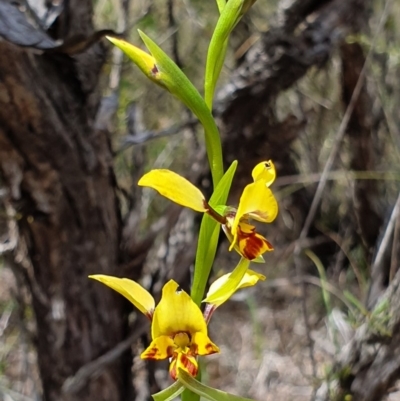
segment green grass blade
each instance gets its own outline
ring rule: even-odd
[[[367,308],[363,305],[361,301],[360,301],[351,293],[348,290],[344,290],[343,293],[344,296],[346,300],[347,300],[356,307],[361,314],[365,316],[369,316],[371,314],[370,313]]]
[[[322,293],[323,298],[326,310],[328,316],[331,314],[332,310],[332,304],[329,291],[327,289],[327,278],[324,267],[321,261],[315,253],[308,249],[306,251],[305,249],[305,254],[311,259],[317,268],[320,277]]]

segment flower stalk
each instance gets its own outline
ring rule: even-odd
[[[92,275],[91,278],[100,282],[121,294],[151,321],[151,342],[141,354],[142,359],[170,359],[169,373],[175,382],[165,390],[153,395],[154,401],[169,401],[181,394],[182,401],[195,401],[202,397],[214,401],[249,401],[242,398],[205,386],[199,379],[198,357],[220,352],[218,346],[209,338],[207,326],[216,309],[230,298],[240,289],[254,285],[265,277],[249,268],[251,262],[263,262],[263,254],[274,249],[269,241],[257,232],[252,220],[271,224],[278,212],[278,204],[270,188],[275,178],[275,167],[271,161],[265,161],[256,165],[252,173],[253,182],[245,186],[236,208],[227,204],[228,196],[237,165],[235,160],[224,173],[220,134],[212,113],[213,100],[216,86],[225,58],[230,34],[241,18],[256,0],[216,0],[220,15],[209,46],[206,63],[203,98],[185,74],[161,48],[143,32],[138,32],[148,52],[118,38],[108,37],[111,42],[129,56],[147,78],[172,94],[194,113],[204,127],[206,148],[213,184],[213,193],[207,201],[202,192],[182,176],[166,169],[152,170],[140,178],[139,185],[153,188],[165,197],[183,206],[204,214],[200,227],[193,279],[190,296],[172,279],[163,286],[161,299],[157,305],[151,294],[137,282],[128,279],[102,275]],[[233,271],[222,276],[212,283],[205,297],[205,291],[214,260],[221,226],[230,243],[229,250],[236,250],[241,259]],[[203,313],[200,308],[201,301],[205,304]]]

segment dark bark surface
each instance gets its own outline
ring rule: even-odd
[[[127,400],[130,392],[130,353],[109,365],[78,394],[63,394],[61,389],[64,381],[82,366],[109,350],[127,335],[126,304],[115,294],[89,280],[87,275],[97,273],[115,274],[119,263],[121,223],[112,165],[112,156],[108,138],[105,132],[94,129],[95,113],[99,102],[98,81],[100,69],[105,57],[105,50],[97,44],[87,52],[73,58],[62,54],[39,54],[2,41],[0,47],[0,168],[9,191],[11,203],[16,212],[19,234],[18,250],[15,261],[30,288],[37,327],[36,345],[45,400]],[[58,38],[65,38],[75,34],[89,34],[92,30],[92,16],[91,1],[70,1],[53,35]]]

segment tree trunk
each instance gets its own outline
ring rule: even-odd
[[[9,199],[16,212],[19,235],[16,262],[30,289],[37,328],[37,346],[39,366],[45,400],[128,400],[130,393],[130,373],[131,359],[128,354],[108,366],[78,394],[67,394],[62,391],[63,382],[85,364],[112,348],[127,336],[126,305],[118,295],[89,280],[87,275],[95,273],[117,274],[119,255],[121,223],[112,167],[112,156],[107,134],[94,128],[95,113],[99,102],[98,79],[104,56],[104,49],[98,44],[82,55],[73,58],[62,54],[37,54],[0,41],[0,168],[9,192]],[[56,28],[66,36],[91,33],[91,1],[69,1],[64,17]]]

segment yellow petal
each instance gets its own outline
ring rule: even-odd
[[[172,338],[168,336],[160,336],[152,341],[146,350],[141,353],[141,359],[147,359],[160,360],[172,357],[174,352],[175,346],[174,342]]]
[[[269,161],[265,161],[260,163],[256,165],[252,172],[252,176],[254,181],[263,180],[268,188],[274,181],[276,177],[276,172],[275,167],[272,161],[270,159]]]
[[[92,275],[88,277],[98,281],[104,284],[116,291],[122,295],[126,298],[137,308],[144,314],[151,318],[155,305],[155,301],[151,294],[140,285],[134,281],[126,278],[119,278],[111,276],[103,275]]]
[[[240,287],[241,283],[244,278],[249,266],[250,262],[248,259],[242,258],[241,259],[238,264],[232,272],[224,276],[217,280],[211,285],[206,297],[203,301],[214,305],[219,306],[231,297]]]
[[[198,364],[196,358],[193,356],[181,352],[174,355],[171,361],[169,370],[171,377],[175,380],[177,380],[178,369],[182,369],[194,377],[198,374]]]
[[[246,186],[241,196],[239,204],[231,230],[234,237],[234,243],[236,243],[238,226],[241,219],[244,215],[250,214],[252,218],[266,223],[271,222],[276,218],[278,211],[278,204],[271,190],[265,185],[265,181],[259,180]]]
[[[192,343],[190,348],[192,353],[195,355],[209,355],[214,353],[218,353],[220,351],[218,346],[215,345],[209,338],[206,334],[200,332],[196,332],[192,337]]]
[[[260,180],[246,186],[241,197],[235,219],[234,226],[238,218],[240,220],[245,214],[249,214],[258,220],[267,223],[272,222],[276,217],[278,213],[278,204],[272,192],[265,184],[262,180]]]
[[[194,335],[197,331],[207,335],[207,327],[202,312],[185,291],[177,291],[179,286],[174,280],[171,280],[163,286],[162,297],[154,312],[152,323],[152,339],[162,336],[171,336],[179,332],[185,332]]]
[[[164,86],[160,79],[160,73],[156,64],[156,61],[154,57],[137,47],[124,40],[112,37],[107,36],[108,40],[123,51],[140,69],[146,76],[159,85]]]
[[[181,205],[192,209],[199,212],[206,212],[204,195],[202,194],[200,190],[183,177],[169,170],[163,169],[156,170],[152,170],[146,174],[139,180],[138,185],[143,186],[150,187],[158,191],[162,195],[171,200]]]
[[[259,280],[263,281],[267,278],[265,276],[261,274],[250,269],[248,269],[240,284],[238,289],[254,286]]]
[[[222,276],[214,282],[212,284],[207,294],[207,298],[205,298],[203,302],[211,303],[214,305],[219,306],[225,301],[224,297],[220,298],[214,297],[212,293],[216,293],[218,289],[225,285],[225,284],[229,279],[232,273],[229,273]],[[263,281],[267,278],[265,276],[250,269],[248,269],[234,292],[242,288],[253,286],[260,280]],[[208,301],[211,299],[212,302]]]

